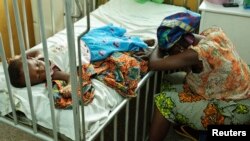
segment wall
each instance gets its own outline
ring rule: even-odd
[[[198,11],[198,6],[197,6],[200,2],[201,1],[203,0],[164,0],[164,3],[168,3],[166,4],[172,3],[176,5],[182,5],[186,2],[184,1],[187,1],[187,8],[188,6],[191,10],[195,11]],[[98,0],[98,5],[102,4],[108,1],[109,0]]]
[[[5,10],[4,0],[1,0],[0,3],[0,32],[2,35],[3,42],[5,51],[6,53],[6,57],[9,58],[11,57],[10,48],[9,38],[7,24],[7,20]],[[13,41],[15,52],[15,54],[20,54],[18,39],[17,34],[13,8],[12,0],[7,0],[8,4],[9,11],[10,15],[10,19],[11,23]],[[30,46],[34,46],[34,34],[32,22],[32,14],[31,9],[30,0],[25,0],[26,12],[27,16],[28,26],[29,42]],[[22,11],[21,4],[21,0],[19,0],[19,10]],[[20,16],[22,20],[22,26],[23,24],[23,17],[22,12],[20,12]],[[25,39],[25,36],[24,37]]]
[[[30,43],[30,47],[34,46],[36,44],[40,43],[40,29],[39,20],[37,12],[37,1],[35,0],[25,0],[26,2],[26,9],[28,25],[28,30]],[[1,0],[0,5],[0,31],[2,34],[3,41],[6,52],[6,56],[9,58],[11,56],[9,47],[10,49],[8,34],[7,23],[5,13],[4,4],[4,0]],[[61,0],[53,0],[55,7],[56,5],[56,10],[54,14],[55,20],[55,33],[63,29],[64,27],[64,13],[63,8],[64,10],[63,1]],[[47,37],[53,35],[52,26],[52,21],[50,5],[50,0],[43,0],[42,2],[43,6],[46,32],[45,32]],[[11,25],[13,32],[13,40],[15,49],[15,53],[18,54],[20,53],[19,46],[16,29],[13,10],[12,0],[7,0],[10,12],[11,21]],[[195,11],[198,3],[198,0],[187,0],[187,4],[191,9]],[[182,5],[184,0],[172,0],[174,4],[178,5]],[[106,2],[108,0],[99,0],[97,4],[102,4]],[[19,0],[20,11],[22,11],[21,6],[21,0]],[[165,0],[168,4],[171,0],[166,0]],[[22,13],[20,13],[22,19]]]
[[[164,0],[165,3],[172,3],[172,1],[174,5],[184,5],[186,1],[187,4],[187,7],[191,9],[190,10],[198,12],[198,5],[200,5],[200,2],[203,0]]]
[[[51,3],[51,0],[42,0],[43,12],[44,19],[45,25],[45,30],[46,36],[47,38],[60,31],[65,28],[64,17],[64,0],[53,0],[53,3]],[[33,18],[33,22],[34,28],[36,45],[37,44],[41,42],[40,35],[40,29],[38,13],[37,6],[37,2],[36,0],[32,0],[31,2],[32,6]],[[76,5],[76,0],[72,0],[72,5],[73,9],[72,12],[72,16],[77,16],[81,15],[78,13],[80,12]],[[79,0],[80,6],[83,11],[84,11],[82,16],[85,16],[85,10],[83,9],[86,9],[85,0]],[[52,19],[54,16],[54,24],[55,26],[53,27]],[[95,0],[92,0],[92,4],[95,5]],[[54,15],[52,14],[52,8],[54,12]],[[73,20],[77,20],[75,17]]]
[[[56,33],[64,28],[64,7],[63,0],[54,0],[52,1],[54,6],[53,8],[55,12],[54,13],[54,17],[55,23],[54,32]],[[42,0],[43,13],[45,25],[45,29],[46,37],[49,37],[53,35],[54,34],[52,28],[53,30],[52,17],[53,17],[51,11],[51,0]],[[40,35],[40,31],[39,18],[38,13],[37,2],[36,0],[32,0],[31,3],[32,6],[33,20],[32,22],[34,27],[35,40],[36,44],[40,43],[41,42]]]

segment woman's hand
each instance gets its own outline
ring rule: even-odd
[[[155,39],[145,39],[147,40],[142,40],[149,46],[154,46],[155,44]]]

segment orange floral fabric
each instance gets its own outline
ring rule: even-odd
[[[200,34],[206,36],[206,38],[200,41],[198,45],[190,48],[198,52],[199,58],[203,64],[203,71],[200,73],[194,73],[190,72],[187,76],[186,80],[189,87],[193,93],[198,94],[203,97],[207,99],[221,99],[225,100],[232,99],[243,99],[250,98],[250,73],[248,65],[241,59],[235,48],[234,44],[230,41],[221,28],[209,28]]]
[[[214,125],[249,124],[250,118],[250,74],[249,68],[245,62],[241,59],[232,43],[221,29],[216,27],[212,27],[202,32],[201,35],[203,35],[207,38],[201,40],[197,46],[191,46],[191,49],[195,50],[203,64],[203,69],[200,73],[190,72],[181,77],[183,80],[179,80],[176,82],[186,82],[182,85],[173,83],[169,83],[176,80],[170,81],[166,74],[163,79],[160,93],[155,96],[155,104],[163,116],[170,121],[180,124],[183,124],[199,130],[206,130],[209,125]],[[177,78],[180,78],[179,74]]]
[[[94,98],[94,93],[95,89],[92,85],[91,79],[97,79],[99,80],[108,86],[116,90],[116,92],[124,97],[136,97],[136,89],[141,78],[148,72],[147,61],[137,57],[135,52],[116,52],[104,60],[91,63],[92,64],[86,64],[82,66],[82,74],[81,76],[83,81],[82,86],[78,88],[78,94],[77,92],[78,97],[81,97],[82,101],[86,105],[92,102]],[[63,81],[57,80],[53,80],[53,94],[56,108],[65,109],[72,109],[72,98],[70,97],[65,98],[59,91],[67,84]],[[82,88],[83,94],[80,93]]]

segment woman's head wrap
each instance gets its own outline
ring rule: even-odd
[[[167,50],[173,46],[181,37],[183,34],[193,32],[199,25],[201,16],[200,15],[200,14],[187,10],[188,11],[178,13],[168,16],[165,18],[164,19],[159,27],[158,26],[157,33],[158,43],[160,48]]]

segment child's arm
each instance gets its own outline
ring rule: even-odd
[[[27,58],[35,58],[41,54],[40,50],[36,49],[30,49],[32,50],[28,50],[24,53],[26,53]],[[20,55],[16,55],[13,59],[21,59],[21,53]]]
[[[69,83],[70,77],[71,76],[67,73],[63,71],[61,71],[57,70],[59,71],[54,71],[53,75],[52,76],[52,80],[62,80],[68,83]]]
[[[37,57],[42,53],[38,50],[30,50],[26,51],[26,54],[27,58],[36,58]]]

